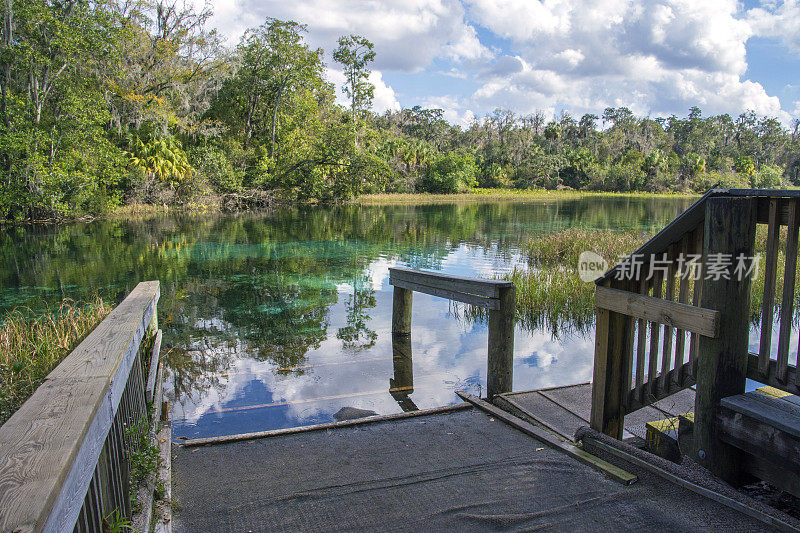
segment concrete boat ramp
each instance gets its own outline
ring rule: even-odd
[[[721,531],[796,530],[799,522],[699,474],[621,443],[615,444],[596,434],[584,438],[583,448],[569,442],[579,425],[585,425],[587,384],[511,394],[495,400],[496,406],[470,396],[467,403],[446,408],[323,425],[300,431],[278,431],[227,438],[192,441],[173,446],[172,498],[176,501],[172,524],[176,532],[275,531],[421,531],[450,530],[487,531],[572,530],[591,531]],[[676,398],[644,416],[678,414],[687,398]],[[631,415],[634,426],[642,423]]]

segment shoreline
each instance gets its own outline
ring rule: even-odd
[[[639,191],[623,192],[528,189],[482,189],[478,188],[465,193],[445,194],[419,193],[382,193],[366,194],[332,206],[350,205],[363,206],[431,205],[501,202],[551,201],[584,198],[631,198],[674,199],[700,198],[701,194],[680,192],[655,193]],[[234,215],[274,209],[298,207],[296,203],[282,201],[273,197],[270,204],[233,209],[225,208],[219,197],[211,196],[182,204],[144,204],[138,203],[122,205],[103,215],[84,215],[79,217],[13,221],[0,221],[0,226],[51,225],[60,225],[103,220],[128,220],[143,219],[175,213],[185,215]],[[321,204],[309,203],[303,206],[317,206]]]

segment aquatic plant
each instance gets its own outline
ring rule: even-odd
[[[81,304],[69,299],[64,299],[57,310],[36,315],[29,309],[15,309],[0,319],[0,426],[16,411],[44,380],[48,374],[112,309],[99,298],[95,299],[87,304]]]

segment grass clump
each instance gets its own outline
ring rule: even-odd
[[[527,244],[528,258],[531,266],[543,268],[565,267],[577,272],[577,267],[580,254],[585,251],[592,251],[604,257],[608,262],[610,267],[617,263],[619,257],[631,254],[649,239],[650,234],[637,231],[594,230],[580,229],[568,229],[545,234],[531,239]]]
[[[36,316],[29,310],[14,310],[0,318],[0,426],[29,398],[50,372],[112,309],[99,298],[87,304],[83,305],[68,299],[64,300],[55,312]]]
[[[594,284],[580,279],[577,267],[580,254],[585,251],[593,251],[605,258],[611,268],[620,257],[632,253],[648,240],[650,234],[637,231],[569,229],[535,236],[527,244],[529,270],[517,269],[503,277],[515,283],[518,318],[529,328],[545,328],[556,336],[563,332],[587,330],[594,322]]]
[[[464,193],[448,194],[414,193],[381,193],[361,195],[350,202],[361,205],[404,205],[447,204],[467,202],[486,202],[499,200],[520,202],[541,200],[548,201],[563,199],[573,199],[585,197],[634,198],[693,198],[699,195],[679,193],[611,192],[579,191],[567,191],[532,189],[510,189],[476,188]]]
[[[516,289],[516,305],[517,319],[528,329],[545,329],[555,336],[574,331],[585,332],[594,324],[594,283],[581,281],[577,269],[579,256],[584,251],[592,251],[601,255],[608,261],[610,267],[617,263],[618,258],[632,253],[648,240],[649,234],[636,231],[569,229],[533,236],[524,248],[527,252],[528,268],[516,268],[501,278],[514,282]],[[485,319],[486,312],[478,308],[469,308],[465,316],[474,319]]]

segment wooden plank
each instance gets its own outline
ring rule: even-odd
[[[160,358],[160,350],[162,339],[162,331],[160,328],[156,334],[153,346],[146,389],[146,399],[148,403],[152,403],[155,386],[156,377],[159,366]]]
[[[412,311],[413,297],[413,291],[396,285],[393,290],[392,325],[392,334],[409,335],[411,332]]]
[[[683,267],[678,273],[679,277],[678,302],[684,304],[688,303],[690,269],[685,263]],[[679,368],[685,363],[685,351],[686,331],[681,328],[677,328],[676,333],[675,358],[675,367]],[[681,251],[685,261],[690,249],[689,241],[694,239],[694,232],[691,234],[687,234],[684,238],[681,244]],[[682,373],[679,372],[674,375],[676,385],[680,385],[682,381]]]
[[[461,398],[487,413],[551,447],[558,450],[625,485],[630,485],[639,480],[636,476],[583,450],[575,445],[563,441],[554,435],[543,429],[512,415],[489,403],[462,391],[456,391]]]
[[[674,328],[670,325],[665,323],[662,353],[661,368],[658,385],[659,389],[669,390],[669,382],[666,375],[672,370],[673,341]],[[675,284],[676,268],[675,261],[676,257],[675,250],[675,246],[670,246],[669,255],[671,260],[668,269],[665,293],[663,300],[667,302],[672,302],[675,297]]]
[[[423,285],[458,293],[462,293],[492,298],[498,298],[500,288],[513,286],[513,282],[504,280],[478,279],[410,269],[397,267],[389,268],[390,278],[415,284]]]
[[[605,413],[607,384],[609,369],[608,363],[609,353],[609,341],[610,311],[598,307],[596,311],[595,334],[595,350],[593,362],[592,399],[590,426],[598,431],[602,431],[605,424]]]
[[[596,286],[595,302],[597,307],[636,318],[642,318],[648,321],[696,332],[707,337],[716,337],[718,333],[720,313],[716,311],[629,292],[606,287]]]
[[[787,238],[785,268],[783,282],[783,292],[780,321],[778,347],[777,353],[778,369],[777,375],[779,380],[785,382],[788,370],[788,364],[789,346],[793,316],[793,308],[798,246],[798,226],[800,222],[799,201],[792,201],[789,213],[789,220]]]
[[[647,322],[643,319],[639,318],[637,325],[638,336],[637,339],[636,364],[635,381],[635,386],[640,387],[644,382],[646,350],[646,334]],[[648,287],[648,283],[643,277],[640,283],[639,290],[641,294],[647,295]]]
[[[642,386],[640,401],[644,402],[647,392],[657,393],[657,383],[660,337],[661,326],[658,322],[650,321],[651,334],[649,352],[648,381],[647,386]],[[657,273],[654,279],[653,297],[660,300],[663,288],[663,274]]]
[[[645,383],[631,390],[626,400],[627,410],[630,412],[652,404],[677,392],[693,385],[694,381],[689,372],[692,363],[688,362],[671,370],[666,375],[667,381],[671,386],[657,390],[649,383]],[[683,384],[678,384],[678,375],[686,375]]]
[[[753,391],[754,392],[728,397],[721,400],[721,405],[730,410],[746,416],[800,439],[800,406],[787,402],[775,397]],[[800,460],[800,454],[797,459]]]
[[[500,299],[478,296],[462,292],[457,292],[450,290],[432,286],[419,284],[396,278],[390,275],[390,284],[394,286],[413,291],[429,294],[435,296],[457,301],[484,308],[491,310],[499,310],[500,306]]]
[[[769,209],[768,232],[766,247],[766,262],[764,276],[764,283],[762,307],[762,317],[759,356],[759,370],[764,376],[768,369],[770,359],[773,321],[774,317],[774,301],[777,270],[777,262],[780,227],[778,223],[778,199],[772,198],[769,202]]]
[[[697,228],[696,233],[695,247],[693,253],[700,255],[699,263],[696,267],[692,301],[692,305],[696,307],[701,307],[702,301],[703,275],[703,270],[702,268],[704,260],[702,256],[704,244],[704,228],[702,225]],[[694,332],[691,332],[689,359],[692,364],[688,371],[693,379],[696,374],[696,357],[698,350],[699,339],[700,335]]]
[[[45,530],[61,531],[71,529],[76,520],[111,424],[140,342],[158,300],[158,282],[143,282],[87,336],[82,343],[53,370],[46,381],[0,429],[0,448],[4,451],[0,466],[0,530],[40,531]]]
[[[597,328],[593,382],[592,407],[590,419],[592,427],[603,433],[618,439],[622,438],[624,427],[625,403],[629,390],[629,379],[631,368],[632,346],[630,340],[632,322],[629,316],[597,308]]]
[[[793,435],[788,433],[773,425],[723,406],[717,417],[721,439],[725,442],[753,456],[767,461],[779,466],[788,475],[796,477],[800,474],[800,439]]]

